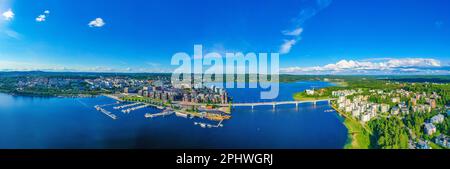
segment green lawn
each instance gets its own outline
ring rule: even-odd
[[[364,128],[362,124],[357,121],[353,119],[347,118],[345,118],[344,123],[348,130],[348,139],[349,139],[347,143],[344,147],[346,149],[368,149],[370,144],[370,139],[369,132]]]
[[[297,92],[299,93],[295,93],[293,97],[295,99],[293,100],[302,101],[308,101],[321,100],[330,99],[330,97],[328,96],[308,96],[303,92]]]

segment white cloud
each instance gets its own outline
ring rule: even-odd
[[[301,37],[300,36],[303,32],[303,24],[308,20],[316,15],[321,11],[329,6],[332,2],[332,0],[312,0],[315,1],[314,5],[308,6],[304,8],[299,12],[298,16],[293,19],[295,24],[291,26],[296,28],[295,29],[282,31],[282,34],[286,36],[294,36],[295,38],[291,40],[285,40],[283,44],[281,45],[280,50],[280,54],[285,54],[289,53],[292,47],[299,41]]]
[[[41,22],[45,21],[46,17],[46,15],[39,15],[36,19],[37,22]]]
[[[300,35],[302,34],[303,30],[304,29],[299,27],[291,31],[286,31],[288,30],[282,31],[282,33],[283,35],[288,36],[294,36],[294,39],[288,40],[284,40],[283,44],[280,47],[279,53],[281,54],[285,54],[289,53],[292,47],[301,39]]]
[[[8,10],[2,13],[2,15],[4,18],[4,19],[8,21],[13,19],[15,14],[14,13],[12,10],[13,9],[8,9]]]
[[[1,14],[0,19],[0,38],[4,38],[2,37],[17,39],[17,40],[21,39],[21,34],[9,28],[9,24],[5,22],[7,22],[13,20],[15,15],[11,8],[7,7],[9,5],[7,4],[2,4],[2,1],[0,0],[0,10]],[[7,9],[6,11],[4,10]],[[8,8],[5,8],[6,7]]]
[[[91,27],[103,27],[105,24],[104,20],[101,18],[96,18],[95,20],[91,21],[88,25]]]
[[[297,40],[291,39],[293,40],[284,40],[284,42],[281,46],[279,52],[279,53],[284,54],[289,53],[292,47],[292,46],[296,44]]]
[[[294,67],[282,68],[281,71],[287,73],[334,73],[338,74],[341,73],[345,74],[362,73],[369,73],[373,72],[380,73],[387,73],[385,72],[395,73],[396,71],[407,72],[422,72],[431,68],[438,68],[443,66],[440,61],[435,59],[423,58],[411,58],[393,59],[389,59],[385,58],[383,59],[377,59],[380,61],[366,61],[342,60],[336,63],[328,64],[324,66],[304,67]],[[377,60],[376,58],[372,60]]]
[[[51,13],[50,12],[49,10],[45,10],[44,13],[45,14],[47,15]]]
[[[295,29],[291,31],[286,31],[288,30],[282,31],[283,35],[292,36],[300,36],[303,31],[303,28],[299,28]]]
[[[440,61],[433,59],[415,58],[409,58],[405,59],[392,59],[387,62],[387,64],[391,67],[431,67],[437,67],[441,66],[441,65]]]

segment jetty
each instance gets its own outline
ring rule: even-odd
[[[165,110],[162,112],[153,114],[149,113],[146,113],[145,116],[147,118],[152,118],[161,116],[165,116],[173,114],[174,112],[169,110]]]
[[[136,103],[129,104],[120,106],[112,107],[117,110],[118,109],[123,109],[129,107],[135,106],[141,104],[140,102],[136,102]]]
[[[109,111],[108,111],[104,109],[98,105],[97,105],[93,107],[97,108],[95,109],[97,110],[108,116],[114,120],[118,119],[117,118],[117,116]]]
[[[136,107],[129,108],[124,110],[120,110],[124,113],[127,114],[131,112],[132,111],[138,110],[143,108],[151,106],[148,104],[143,104],[145,105],[141,105]]]
[[[120,104],[120,103],[118,100],[117,102],[108,104],[98,105],[96,106],[103,107],[112,106],[113,105]]]

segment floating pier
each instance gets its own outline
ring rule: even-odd
[[[135,106],[140,104],[142,103],[136,102],[138,103],[134,103],[120,106],[112,107],[117,110],[118,109],[123,109],[129,107]]]
[[[108,111],[104,109],[98,105],[97,105],[93,107],[97,108],[95,109],[110,117],[114,120],[118,119],[117,118],[117,116],[109,111]]]
[[[144,105],[143,105],[135,107],[130,108],[123,110],[121,110],[122,112],[127,114],[131,112],[132,111],[138,110],[146,107],[149,107],[151,105],[146,104]]]
[[[162,116],[170,115],[174,113],[173,111],[162,111],[164,112],[154,114],[146,113],[145,116],[147,118],[152,118]]]
[[[120,104],[120,102],[118,101],[115,103],[105,104],[101,105],[97,105],[97,106],[102,107],[110,106],[118,104]]]

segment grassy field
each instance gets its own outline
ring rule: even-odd
[[[342,87],[348,87],[348,85],[349,87],[348,82],[342,81],[344,82],[331,82],[337,86]]]
[[[357,121],[353,119],[347,118],[345,118],[344,125],[347,127],[348,131],[348,135],[349,139],[348,143],[343,147],[346,149],[368,149],[370,145],[370,136],[368,131],[364,128],[362,124]]]
[[[332,106],[344,119],[344,120],[343,124],[347,127],[348,131],[348,140],[345,146],[343,147],[346,149],[369,149],[370,147],[370,134],[369,129],[362,124],[356,120],[350,117],[345,113],[340,111],[334,106]]]
[[[308,101],[321,100],[330,99],[330,97],[328,96],[309,96],[307,95],[303,92],[298,92],[293,95],[294,100],[301,101]]]

